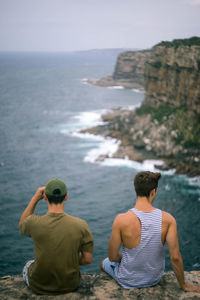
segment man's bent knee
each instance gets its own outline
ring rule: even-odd
[[[27,285],[28,286],[29,286],[28,273],[28,269],[30,266],[34,261],[35,260],[27,260],[23,269],[23,273],[22,276],[23,274],[23,279]]]
[[[119,263],[115,262],[111,262],[108,257],[106,258],[105,259],[101,261],[100,266],[102,268],[103,272],[105,272],[111,276],[111,277],[115,279],[116,278],[115,273],[115,268],[118,267]]]

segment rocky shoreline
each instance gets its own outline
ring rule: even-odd
[[[169,300],[196,299],[200,299],[200,294],[189,292],[186,293],[179,288],[177,281],[173,272],[166,272],[157,286],[145,288],[128,290],[122,288],[112,279],[106,273],[98,274],[82,274],[81,283],[78,289],[74,292],[56,296],[38,295],[33,293],[25,284],[21,276],[5,276],[0,278],[0,299],[5,300],[30,299],[34,300],[53,299],[63,300],[67,299],[74,300],[98,300],[121,299],[126,300],[131,299],[146,300],[144,299],[153,300]],[[185,278],[188,283],[200,285],[200,271],[192,271],[188,272],[185,272]]]
[[[153,118],[151,114],[145,114],[141,115],[137,113],[137,109],[135,110],[115,109],[101,116],[105,124],[90,128],[81,131],[83,134],[87,132],[92,134],[115,138],[120,141],[120,142],[117,152],[111,157],[126,159],[141,162],[147,159],[161,160],[165,163],[154,166],[161,170],[175,169],[176,174],[185,174],[192,177],[200,175],[200,149],[185,149],[184,146],[176,142],[177,131],[173,129],[174,115],[164,116],[161,122]],[[98,158],[97,160],[103,160],[109,157],[106,155]]]
[[[114,79],[112,75],[111,75],[98,79],[88,79],[87,78],[86,83],[101,87],[123,87],[129,89],[138,89],[143,91],[144,89],[143,85],[139,83],[134,82],[127,79]]]

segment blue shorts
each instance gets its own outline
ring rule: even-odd
[[[108,257],[103,261],[102,266],[103,270],[107,273],[113,278],[116,280],[115,269],[115,268],[119,266],[119,263],[115,262],[111,262]]]
[[[29,260],[25,265],[23,269],[23,279],[28,286],[31,286],[29,285],[28,274],[28,269],[30,265],[35,261],[33,260]]]

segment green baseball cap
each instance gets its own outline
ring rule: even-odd
[[[57,179],[52,179],[47,182],[45,189],[45,193],[47,196],[60,197],[65,196],[67,193],[67,188],[65,184],[62,180],[55,178]]]

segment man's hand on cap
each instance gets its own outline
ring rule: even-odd
[[[35,194],[35,197],[37,201],[38,201],[44,198],[44,196],[45,186],[41,187],[40,186]]]

